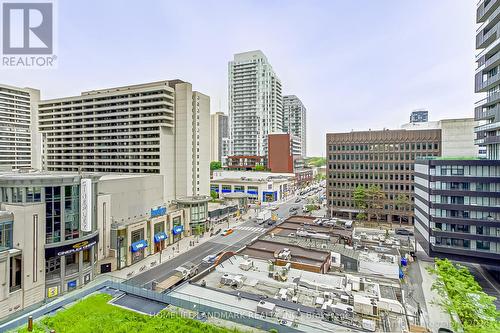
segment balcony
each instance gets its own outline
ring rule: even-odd
[[[482,49],[488,47],[491,43],[497,39],[498,34],[497,34],[499,27],[499,25],[495,25],[495,26],[491,28],[488,32],[484,33],[484,30],[482,30],[477,34],[476,39],[476,49]]]
[[[474,130],[475,132],[486,131],[492,131],[500,129],[500,121],[495,122],[483,125],[475,127]]]
[[[477,102],[476,101],[476,106],[479,107],[484,107],[495,104],[496,103],[500,101],[500,92],[494,92],[496,93],[492,93],[487,97]]]
[[[500,78],[500,73],[498,73],[490,77],[486,80],[481,82],[482,76],[482,72],[481,72],[476,75],[476,84],[475,91],[476,93],[481,92],[486,92],[491,88],[494,86],[499,84]]]
[[[499,7],[499,5],[500,1],[496,0],[485,0],[478,6],[476,14],[476,22],[479,23],[485,22],[490,14],[497,8]]]
[[[497,105],[493,108],[484,110],[482,106],[476,107],[475,110],[475,120],[484,120],[491,119],[496,117],[500,119],[500,105]]]

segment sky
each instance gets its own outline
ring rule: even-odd
[[[137,1],[127,0],[58,0],[57,5],[57,68],[44,70],[0,69],[0,83],[41,89],[42,99],[79,95],[81,91],[178,78],[192,83],[194,89],[211,96],[211,112],[227,111],[227,67],[234,54],[259,49],[263,51],[282,82],[283,93],[297,95],[307,107],[307,147],[309,156],[325,156],[325,133],[358,130],[396,128],[408,121],[411,111],[418,108],[428,108],[431,120],[473,116],[473,106],[478,97],[474,96],[475,22],[476,0],[361,0],[355,1],[321,0],[176,0]]]

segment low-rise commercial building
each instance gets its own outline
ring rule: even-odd
[[[275,202],[284,200],[293,194],[294,186],[294,180],[293,173],[291,176],[269,173],[261,173],[253,172],[243,173],[250,177],[238,176],[242,173],[236,173],[232,174],[226,172],[218,174],[214,173],[214,177],[211,181],[210,190],[216,192],[221,199],[227,194],[234,193],[247,193],[249,202]]]
[[[418,242],[428,255],[443,257],[470,262],[477,262],[492,265],[500,265],[500,164],[493,160],[459,160],[433,159],[417,161],[415,167],[415,236]]]
[[[0,208],[7,219],[1,225],[0,247],[4,249],[1,256],[5,259],[3,266],[10,274],[0,276],[5,284],[12,287],[0,302],[7,304],[17,303],[10,307],[0,306],[1,309],[13,309],[18,310],[41,301],[46,297],[53,297],[76,288],[91,281],[94,277],[97,258],[96,246],[100,237],[96,221],[97,186],[98,176],[94,174],[65,173],[56,175],[43,172],[32,172],[24,173],[8,172],[0,174]],[[8,311],[1,314],[8,315]]]

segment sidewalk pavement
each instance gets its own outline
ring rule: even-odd
[[[103,274],[121,279],[128,279],[134,276],[150,269],[158,265],[174,258],[183,253],[217,237],[218,235],[210,236],[210,232],[207,232],[201,237],[193,235],[185,237],[173,244],[165,248],[161,253],[157,253],[150,255],[139,262],[125,268],[108,273]],[[252,210],[241,216],[241,219],[235,218],[230,218],[229,223],[229,228],[233,228],[246,221],[254,214]],[[224,229],[228,227],[227,221],[217,225],[222,229]],[[190,242],[194,242],[194,246],[191,246]]]
[[[413,264],[417,264],[422,278],[422,290],[426,305],[428,318],[426,325],[430,328],[432,332],[438,332],[438,328],[446,328],[451,330],[451,316],[447,312],[443,310],[441,306],[437,304],[441,300],[441,296],[438,295],[436,291],[432,290],[432,284],[436,281],[436,277],[431,275],[427,270],[428,267],[433,267],[434,263],[418,260]]]

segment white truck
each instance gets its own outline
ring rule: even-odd
[[[257,216],[257,220],[258,224],[262,224],[266,222],[271,219],[272,215],[272,212],[268,210],[264,210],[260,212],[259,212]]]
[[[174,274],[170,276],[161,282],[154,285],[154,290],[162,292],[176,285],[180,282],[187,279],[192,277],[198,274],[198,267],[192,263],[187,263],[183,265],[178,267],[174,270]]]

